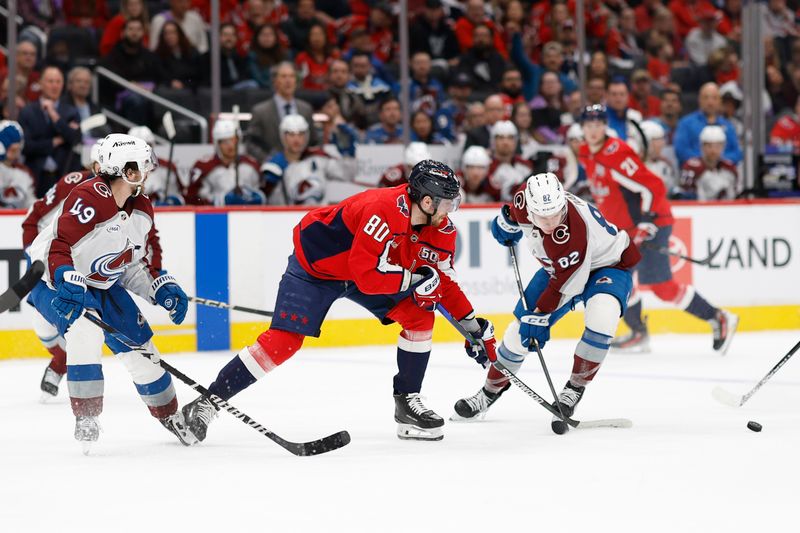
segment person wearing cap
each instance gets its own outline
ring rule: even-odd
[[[733,125],[721,115],[721,101],[719,87],[713,81],[703,85],[700,90],[698,99],[699,109],[682,117],[677,125],[673,140],[679,166],[691,158],[701,156],[699,136],[703,128],[708,125],[720,125],[725,131],[727,140],[724,152],[723,158],[736,165],[742,160],[742,152]]]
[[[433,61],[444,60],[451,66],[456,66],[460,52],[459,44],[454,31],[446,18],[441,0],[425,0],[424,6],[420,15],[415,18],[409,29],[410,41],[410,54],[423,51],[428,53]]]
[[[784,151],[791,151],[796,154],[800,154],[800,96],[798,96],[795,102],[794,108],[792,113],[782,116],[774,125],[770,133],[770,143],[779,147]]]
[[[699,26],[692,29],[688,32],[685,42],[687,53],[692,63],[698,66],[702,66],[707,64],[709,55],[714,51],[727,45],[727,40],[719,33],[715,29],[718,22],[717,11],[711,6],[704,5],[699,9],[698,14]]]
[[[632,85],[628,105],[629,108],[639,112],[645,118],[657,117],[661,114],[660,99],[656,96],[652,94],[652,80],[648,71],[643,69],[639,69],[633,72],[631,79]]]
[[[519,136],[518,131],[514,123],[508,120],[502,120],[495,123],[491,128],[491,154],[492,160],[489,168],[487,182],[484,191],[490,195],[494,201],[511,201],[514,189],[530,175],[533,169],[532,163],[518,155],[518,146]]]
[[[733,199],[737,196],[738,174],[735,166],[721,158],[726,141],[725,130],[718,125],[705,126],[700,135],[702,157],[692,158],[684,163],[681,170],[680,185],[680,198],[685,199],[694,199],[702,201],[712,200]]]

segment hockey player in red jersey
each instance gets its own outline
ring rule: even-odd
[[[638,283],[647,286],[659,299],[674,305],[711,325],[713,332],[713,348],[722,355],[727,351],[738,324],[738,317],[731,312],[711,306],[691,285],[683,285],[673,279],[668,256],[658,251],[669,247],[669,239],[672,231],[673,217],[663,181],[649,170],[630,146],[620,139],[608,137],[606,133],[607,117],[605,105],[587,106],[582,115],[582,123],[585,141],[579,149],[579,157],[586,170],[593,198],[604,217],[610,222],[629,233],[634,242],[641,247],[642,259],[637,268]],[[617,349],[649,351],[649,342],[647,326],[642,317],[641,295],[635,290],[623,319],[632,332],[615,340],[611,345]]]
[[[550,337],[550,327],[582,301],[585,306],[585,327],[582,337],[575,350],[571,377],[558,397],[562,414],[570,416],[603,362],[632,288],[631,269],[641,257],[628,235],[607,222],[595,207],[564,191],[558,177],[551,172],[532,175],[517,191],[511,204],[506,204],[492,223],[492,234],[503,246],[515,246],[524,234],[528,249],[542,266],[525,288],[525,301],[518,301],[514,310],[515,320],[509,326],[497,351],[497,357],[511,372],[517,372],[528,354],[534,339],[542,349]],[[509,386],[508,379],[492,365],[481,389],[473,396],[459,400],[455,405],[453,420],[476,419],[484,414]],[[559,434],[566,433],[568,425],[555,416],[551,423],[553,431]]]
[[[397,434],[400,439],[442,440],[443,419],[423,404],[419,395],[431,350],[435,308],[439,300],[481,343],[481,349],[474,353],[469,346],[466,353],[482,364],[494,359],[493,325],[486,319],[476,318],[471,304],[456,282],[453,266],[457,231],[447,215],[457,209],[460,201],[460,188],[453,171],[443,163],[427,160],[415,165],[407,185],[366,191],[349,198],[338,205],[316,209],[308,213],[294,229],[294,252],[289,258],[287,269],[280,282],[273,319],[268,330],[261,334],[255,343],[241,350],[220,372],[208,389],[212,393],[227,400],[283,363],[299,350],[306,336],[317,337],[328,310],[336,299],[346,298],[366,308],[384,324],[398,322],[403,328],[398,340],[397,353],[398,372],[393,381]],[[201,396],[183,409],[187,422],[199,441],[204,439],[208,425],[216,414],[216,406]]]
[[[682,165],[680,185],[681,198],[705,201],[710,200],[735,199],[737,193],[738,177],[736,166],[722,158],[726,140],[725,130],[719,126],[711,125],[703,128],[700,135],[701,151],[701,157],[691,158]]]
[[[72,410],[76,418],[75,438],[83,444],[85,454],[99,435],[98,418],[103,409],[104,380],[101,363],[101,349],[104,339],[103,331],[87,320],[79,320],[85,309],[96,312],[110,325],[158,357],[158,352],[152,342],[152,331],[130,295],[129,290],[169,311],[171,320],[178,325],[182,322],[188,308],[188,299],[173,277],[159,272],[147,259],[148,246],[155,232],[152,207],[148,198],[142,192],[148,173],[156,166],[152,151],[145,142],[125,134],[113,134],[104,138],[98,158],[101,169],[100,176],[84,181],[72,190],[49,225],[37,235],[28,250],[31,260],[42,260],[47,266],[43,278],[32,290],[28,301],[64,336],[67,356],[67,381]],[[193,435],[186,430],[169,374],[112,336],[105,336],[105,344],[121,359],[132,376],[137,390],[153,416],[186,445],[194,443]]]

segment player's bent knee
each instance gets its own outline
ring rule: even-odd
[[[511,363],[522,363],[529,351],[522,343],[519,332],[519,321],[513,320],[506,329],[501,345],[497,352],[499,357]]]
[[[614,295],[603,293],[598,293],[591,297],[585,305],[585,327],[591,330],[606,335],[613,336],[617,328],[622,310],[619,300]]]
[[[87,320],[81,318],[74,322],[64,336],[66,343],[67,361],[67,365],[99,364],[101,360],[103,339],[103,331],[98,327]]]
[[[136,384],[150,383],[160,378],[164,374],[164,370],[158,365],[153,363],[148,359],[136,351],[117,352],[117,357],[121,360]],[[156,348],[151,339],[143,347],[146,352],[155,352]]]

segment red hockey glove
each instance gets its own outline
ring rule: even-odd
[[[465,349],[468,356],[472,358],[479,364],[485,368],[489,367],[489,362],[494,362],[497,360],[496,355],[496,341],[494,337],[494,329],[493,324],[488,320],[480,317],[475,319],[480,327],[478,331],[472,332],[473,337],[477,342],[472,345],[469,341],[465,341]]]
[[[656,225],[650,222],[641,222],[634,228],[629,230],[629,234],[632,240],[637,247],[640,246],[644,242],[653,239],[656,235],[658,228]]]
[[[416,282],[413,293],[413,299],[418,306],[428,311],[435,311],[437,303],[441,300],[440,283],[440,278],[437,270],[429,266],[422,266],[413,274],[416,276],[422,276],[421,280]]]

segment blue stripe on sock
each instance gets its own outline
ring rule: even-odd
[[[103,380],[102,366],[99,364],[90,364],[86,365],[67,365],[67,379],[71,381],[90,381]]]
[[[147,384],[135,384],[138,393],[143,396],[159,394],[167,389],[171,383],[171,378],[168,373],[164,372],[162,376],[157,380]]]
[[[600,348],[609,348],[612,338],[611,336],[605,335],[594,331],[586,327],[582,336],[582,340],[588,344]]]

